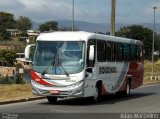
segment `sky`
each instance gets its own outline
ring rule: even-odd
[[[20,16],[25,16],[29,17],[32,21],[37,22],[46,22],[46,21],[62,19],[72,20],[72,2],[73,0],[0,0],[0,11],[7,12],[14,14],[14,15],[16,19]],[[116,0],[116,22],[119,23],[127,23],[131,24],[142,23],[153,23],[153,7],[155,6],[159,7],[156,10],[156,22],[160,22],[160,0]],[[74,11],[75,16],[74,19],[78,21],[84,21],[94,23],[110,23],[111,2],[111,0],[74,0],[74,1],[75,13]]]

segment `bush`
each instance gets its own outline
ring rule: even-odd
[[[15,80],[14,77],[9,77],[8,75],[6,76],[0,76],[0,84],[25,84],[25,81],[23,80],[21,75],[17,75]]]
[[[0,76],[0,84],[15,84],[15,81],[13,77],[9,77],[8,75],[6,76]]]
[[[16,84],[25,84],[25,82],[20,74],[18,74],[16,80]]]

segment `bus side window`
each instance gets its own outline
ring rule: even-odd
[[[106,41],[101,40],[97,40],[97,61],[100,62],[106,62],[106,43],[105,45]]]
[[[114,61],[115,59],[115,44],[112,42],[106,42],[106,55],[107,61]]]
[[[116,52],[115,50],[116,54],[116,61],[123,61],[123,45],[120,43],[116,43]]]
[[[88,44],[87,44],[87,59],[86,59],[87,61],[86,61],[87,62],[86,64],[87,64],[87,67],[94,67],[94,64],[95,64],[95,55],[94,55],[94,60],[91,61],[91,60],[89,60],[89,51],[90,51],[90,47],[92,45],[96,46],[95,44],[96,44],[96,40],[95,39],[91,39],[88,41]],[[94,52],[96,52],[94,51]],[[96,49],[96,48],[95,48]],[[96,54],[96,53],[95,54]]]
[[[130,45],[130,61],[137,61],[137,49],[136,45]]]
[[[142,46],[137,46],[137,61],[139,62],[143,61],[143,50]]]
[[[123,44],[123,55],[124,61],[129,61],[130,57],[130,51],[129,48],[130,50],[130,45],[128,44]]]

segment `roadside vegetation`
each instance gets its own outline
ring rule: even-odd
[[[155,62],[154,63],[154,77],[155,75],[156,79],[151,80],[152,72],[152,62],[150,61],[145,61],[144,64],[144,70],[145,68],[144,73],[144,84],[158,82],[160,82],[160,60],[159,60]]]
[[[0,94],[1,94],[0,98],[0,102],[5,101],[15,100],[20,99],[25,99],[33,97],[36,97],[32,95],[31,86],[30,84],[14,84],[10,85],[4,84],[2,85],[0,85]]]

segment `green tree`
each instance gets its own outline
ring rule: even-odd
[[[39,29],[41,32],[48,31],[57,31],[58,29],[58,23],[55,21],[50,21],[46,22],[40,25]]]
[[[5,62],[6,61],[11,65],[15,64],[14,63],[14,61],[16,57],[16,52],[15,51],[7,50],[3,50],[0,52],[0,56],[4,58]]]
[[[17,19],[16,23],[17,22],[16,26],[17,28],[18,29],[23,32],[27,30],[31,29],[32,25],[32,22],[29,17],[21,16]]]
[[[144,45],[145,53],[147,55],[145,55],[147,59],[151,59],[152,50],[152,46],[153,32],[151,29],[143,27],[144,26],[138,25],[132,25],[130,26],[124,27],[119,30],[116,34],[118,36],[129,38],[135,39],[143,41]]]
[[[11,29],[15,28],[15,24],[14,15],[10,13],[4,12],[0,12],[0,40],[5,40],[9,39],[9,35],[6,31],[6,29]]]

